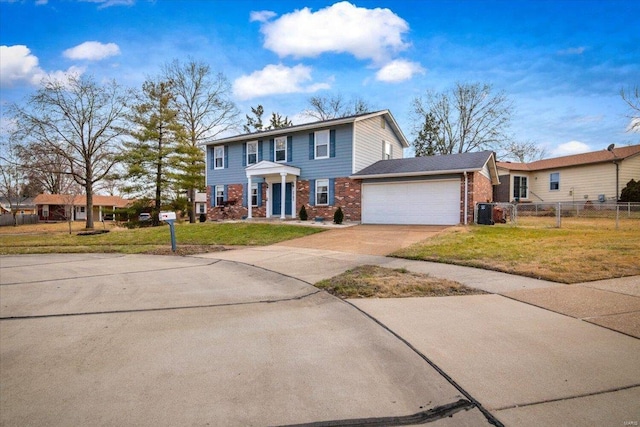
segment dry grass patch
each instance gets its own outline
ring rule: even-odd
[[[562,228],[513,227],[506,225],[459,227],[452,228],[433,238],[396,252],[392,256],[411,259],[432,261],[477,267],[564,283],[576,283],[627,276],[640,275],[640,221],[630,224],[624,229],[615,230],[615,224],[591,218],[588,222],[564,220]]]
[[[335,277],[318,282],[315,286],[341,298],[387,298],[443,296],[484,294],[484,291],[467,287],[455,281],[437,278],[424,274],[410,272],[405,269],[391,269],[370,265],[357,267]]]

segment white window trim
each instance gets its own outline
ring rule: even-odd
[[[322,131],[316,131],[314,134],[314,159],[328,159],[330,156],[330,130],[324,130]],[[318,147],[323,145],[326,146],[326,156],[318,156]],[[322,139],[321,143],[318,142]]]
[[[287,161],[288,144],[287,137],[278,137],[274,139],[274,162],[281,163],[286,163]],[[284,160],[276,160],[278,151],[284,151]],[[284,150],[277,150],[278,142],[283,140],[284,144]]]
[[[318,206],[328,206],[329,204],[329,179],[317,179],[315,183],[315,205]],[[326,194],[327,198],[327,202],[325,203],[320,203],[319,201],[319,197],[318,197],[320,193],[318,190],[320,186],[326,186],[327,189]]]
[[[385,152],[385,156],[384,160],[390,159],[392,158],[392,154],[391,143],[387,141],[384,142]]]
[[[258,183],[252,183],[251,188],[250,195],[251,206],[253,207],[257,207],[258,205]],[[253,200],[254,194],[254,189],[255,191],[255,204],[253,203],[254,199]]]
[[[224,169],[225,147],[223,146],[214,146],[213,154],[214,158],[214,170],[219,169]],[[218,157],[217,154],[218,149],[222,149],[222,156]],[[217,161],[218,158],[222,159],[221,160],[221,166],[218,166]]]
[[[215,207],[222,206],[224,202],[224,185],[216,185],[215,188]],[[221,199],[222,197],[222,203],[219,204],[218,202],[219,192],[220,194]]]
[[[560,189],[560,174],[559,172],[549,173],[549,191],[559,191]],[[551,184],[556,181],[552,181],[552,178],[554,174],[557,175],[558,179],[557,178],[557,184],[558,188],[553,189],[551,188]]]
[[[258,163],[258,141],[249,141],[251,142],[247,142],[246,157],[246,165],[250,165]],[[255,147],[255,153],[251,153],[251,154],[255,154],[255,162],[250,162],[249,158],[250,154],[249,149],[250,145]]]
[[[519,198],[522,199],[528,199],[528,193],[529,189],[528,182],[529,177],[524,175],[514,175],[514,188],[515,186],[515,179],[516,177],[520,178],[520,194]],[[522,190],[522,181],[523,177],[526,181],[526,185],[524,189],[525,193],[524,197],[521,192]]]

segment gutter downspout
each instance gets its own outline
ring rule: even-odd
[[[468,178],[467,171],[463,171],[465,180],[464,191],[465,192],[464,197],[464,225],[468,225]]]

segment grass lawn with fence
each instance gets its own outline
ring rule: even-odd
[[[555,228],[555,218],[519,217],[517,227],[510,224],[480,225],[465,227],[453,227],[435,237],[396,252],[392,256],[411,259],[432,261],[477,267],[564,283],[577,283],[618,277],[640,275],[640,220],[633,218],[620,219],[616,230],[616,222],[609,218],[562,218],[562,228]]]

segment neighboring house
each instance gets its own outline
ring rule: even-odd
[[[27,215],[36,213],[36,208],[34,202],[34,198],[30,197],[29,198],[13,199],[10,200],[6,198],[2,197],[0,200],[0,214],[12,213],[12,208],[14,213],[19,214]]]
[[[207,193],[205,192],[196,192],[195,195],[195,209],[196,215],[206,214],[207,212]]]
[[[70,195],[50,194],[40,194],[33,200],[36,206],[39,219],[43,221],[65,221],[69,219],[69,215],[71,215],[71,220],[86,220],[86,195],[80,195],[74,196]],[[127,207],[130,201],[117,196],[111,196],[93,195],[93,208],[94,220],[103,221],[105,214],[112,214],[115,209]]]
[[[617,201],[622,190],[631,179],[640,180],[640,145],[626,146],[593,152],[541,160],[529,163],[498,162],[498,169],[500,177],[500,185],[495,188],[494,199],[499,202],[581,202],[594,202]]]
[[[498,183],[494,154],[488,152],[403,160],[403,151],[409,144],[390,112],[385,110],[376,112],[220,139],[207,144],[207,155],[208,217],[212,219],[265,217],[296,218],[304,205],[309,218],[321,217],[331,220],[338,207],[342,208],[346,220],[368,223],[413,224],[453,224],[472,222],[474,203],[492,200],[492,186]]]

